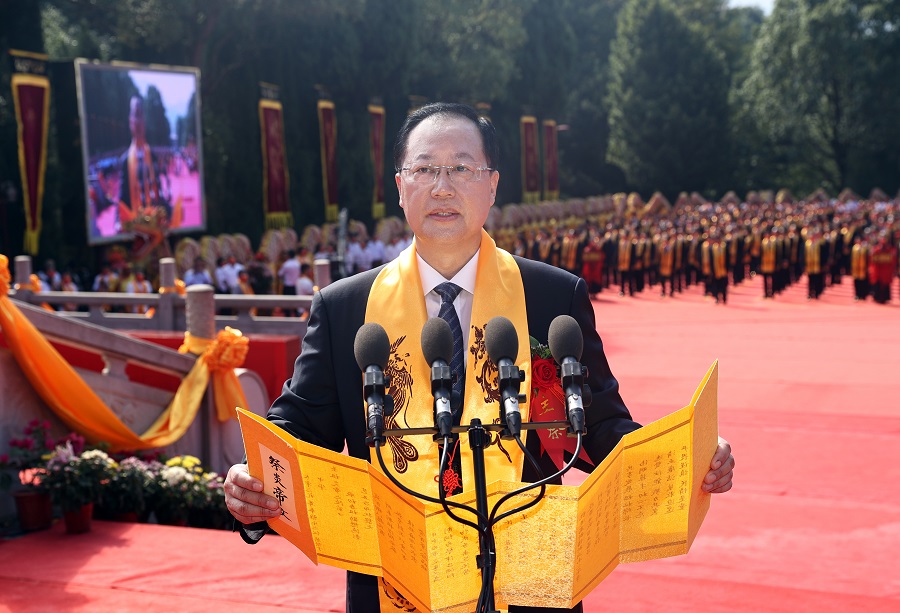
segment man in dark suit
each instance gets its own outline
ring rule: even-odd
[[[372,296],[385,268],[370,271],[328,286],[315,296],[301,353],[296,362],[294,374],[270,410],[267,418],[302,440],[340,452],[346,442],[350,455],[369,460],[370,451],[366,444],[361,375],[353,354],[354,335],[375,308],[420,313],[423,299],[428,316],[435,316],[442,300],[432,289],[447,280],[463,288],[453,303],[463,331],[474,325],[474,293],[495,291],[478,280],[494,257],[515,263],[523,285],[529,335],[546,344],[550,322],[559,314],[569,314],[579,322],[584,338],[583,364],[587,365],[593,401],[587,412],[586,450],[598,465],[624,434],[638,428],[621,399],[595,328],[593,310],[584,281],[562,270],[499,252],[481,230],[495,197],[499,176],[495,168],[498,150],[493,126],[468,106],[440,103],[424,107],[411,114],[399,133],[394,153],[400,202],[416,238],[406,261],[416,261],[422,295],[391,296],[392,304],[372,304]],[[244,539],[254,543],[264,533],[264,521],[279,515],[277,500],[262,493],[262,483],[248,475],[246,465],[234,465],[229,471],[225,486],[227,507],[242,525]],[[376,578],[350,572],[348,576],[347,612],[377,613],[381,589]],[[731,489],[733,462],[728,443],[721,440],[703,489],[712,493]],[[538,438],[529,433],[525,445],[540,459],[546,475],[555,472],[549,456],[541,455]],[[486,452],[486,463],[504,463],[496,448]],[[535,473],[525,462],[521,479],[535,481]],[[511,607],[511,613],[550,611],[531,607]],[[430,388],[413,388],[413,394],[430,395]],[[496,304],[496,315],[506,314],[507,304]],[[476,378],[477,372],[466,375],[467,381]]]

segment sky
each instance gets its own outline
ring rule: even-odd
[[[142,96],[146,97],[149,86],[154,85],[159,91],[165,109],[166,115],[169,120],[172,137],[175,138],[176,124],[178,117],[187,115],[190,99],[196,88],[196,82],[194,73],[183,73],[152,71],[130,70],[129,75]]]
[[[748,6],[753,6],[761,8],[766,15],[771,14],[775,0],[730,0],[729,3],[731,7]]]

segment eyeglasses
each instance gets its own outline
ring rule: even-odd
[[[449,179],[453,182],[476,182],[481,179],[483,171],[491,172],[494,169],[485,167],[476,167],[466,164],[444,165],[437,165],[423,164],[409,167],[403,167],[399,169],[403,176],[414,183],[421,184],[431,184],[436,183],[439,175],[443,169],[446,169]]]

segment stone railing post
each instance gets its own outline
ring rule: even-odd
[[[187,332],[193,337],[208,339],[214,339],[216,335],[215,308],[215,291],[212,286],[205,284],[191,285],[186,289],[185,300],[186,322]],[[201,444],[201,458],[207,465],[212,457],[216,457],[222,444],[211,434],[217,428],[212,388],[209,387],[203,401],[203,407],[199,421]]]
[[[186,322],[187,331],[193,337],[212,339],[216,337],[215,306],[215,291],[212,286],[203,284],[189,286],[186,291],[185,298]]]
[[[320,290],[331,283],[331,261],[327,259],[316,259],[314,262],[314,283]]]
[[[33,271],[32,264],[32,258],[27,255],[19,255],[14,258],[14,266],[15,270],[14,279],[14,285],[21,285],[23,289],[16,289],[16,298],[23,302],[31,302],[33,293],[30,288],[30,277]]]
[[[177,298],[177,293],[175,288],[176,274],[176,264],[174,258],[170,257],[160,259],[159,264],[160,284],[160,297],[156,317],[157,325],[157,329],[169,331],[174,330],[175,314],[175,305]]]

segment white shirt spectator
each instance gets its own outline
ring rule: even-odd
[[[216,290],[219,293],[230,293],[230,289],[227,282],[227,275],[225,270],[226,264],[222,264],[221,266],[217,267],[215,272]]]
[[[314,285],[312,280],[305,276],[302,276],[298,278],[296,286],[296,291],[297,295],[306,296],[310,296],[314,294]]]
[[[205,269],[198,271],[190,269],[184,273],[184,281],[186,286],[204,284],[213,285],[212,279],[208,271]]]
[[[366,246],[364,250],[366,255],[368,256],[369,266],[372,267],[376,262],[380,263],[384,263],[385,259],[385,246],[380,240],[371,240]]]
[[[399,255],[406,247],[403,241],[398,239],[398,240],[393,241],[384,247],[384,262],[386,263],[396,259]]]
[[[42,283],[42,291],[61,291],[62,287],[62,279],[60,273],[54,269],[48,269],[50,270],[38,272],[38,276]]]
[[[239,272],[245,269],[241,264],[236,262],[234,263],[228,262],[222,267],[224,280],[229,293],[233,293],[238,294],[242,293],[239,282]]]
[[[363,267],[363,263],[366,259],[361,245],[357,241],[353,241],[348,244],[344,261],[346,270],[350,274],[363,271],[368,269],[368,267]]]
[[[298,280],[300,276],[300,261],[295,257],[291,257],[284,262],[279,269],[278,274],[285,288],[293,287],[296,288]]]

